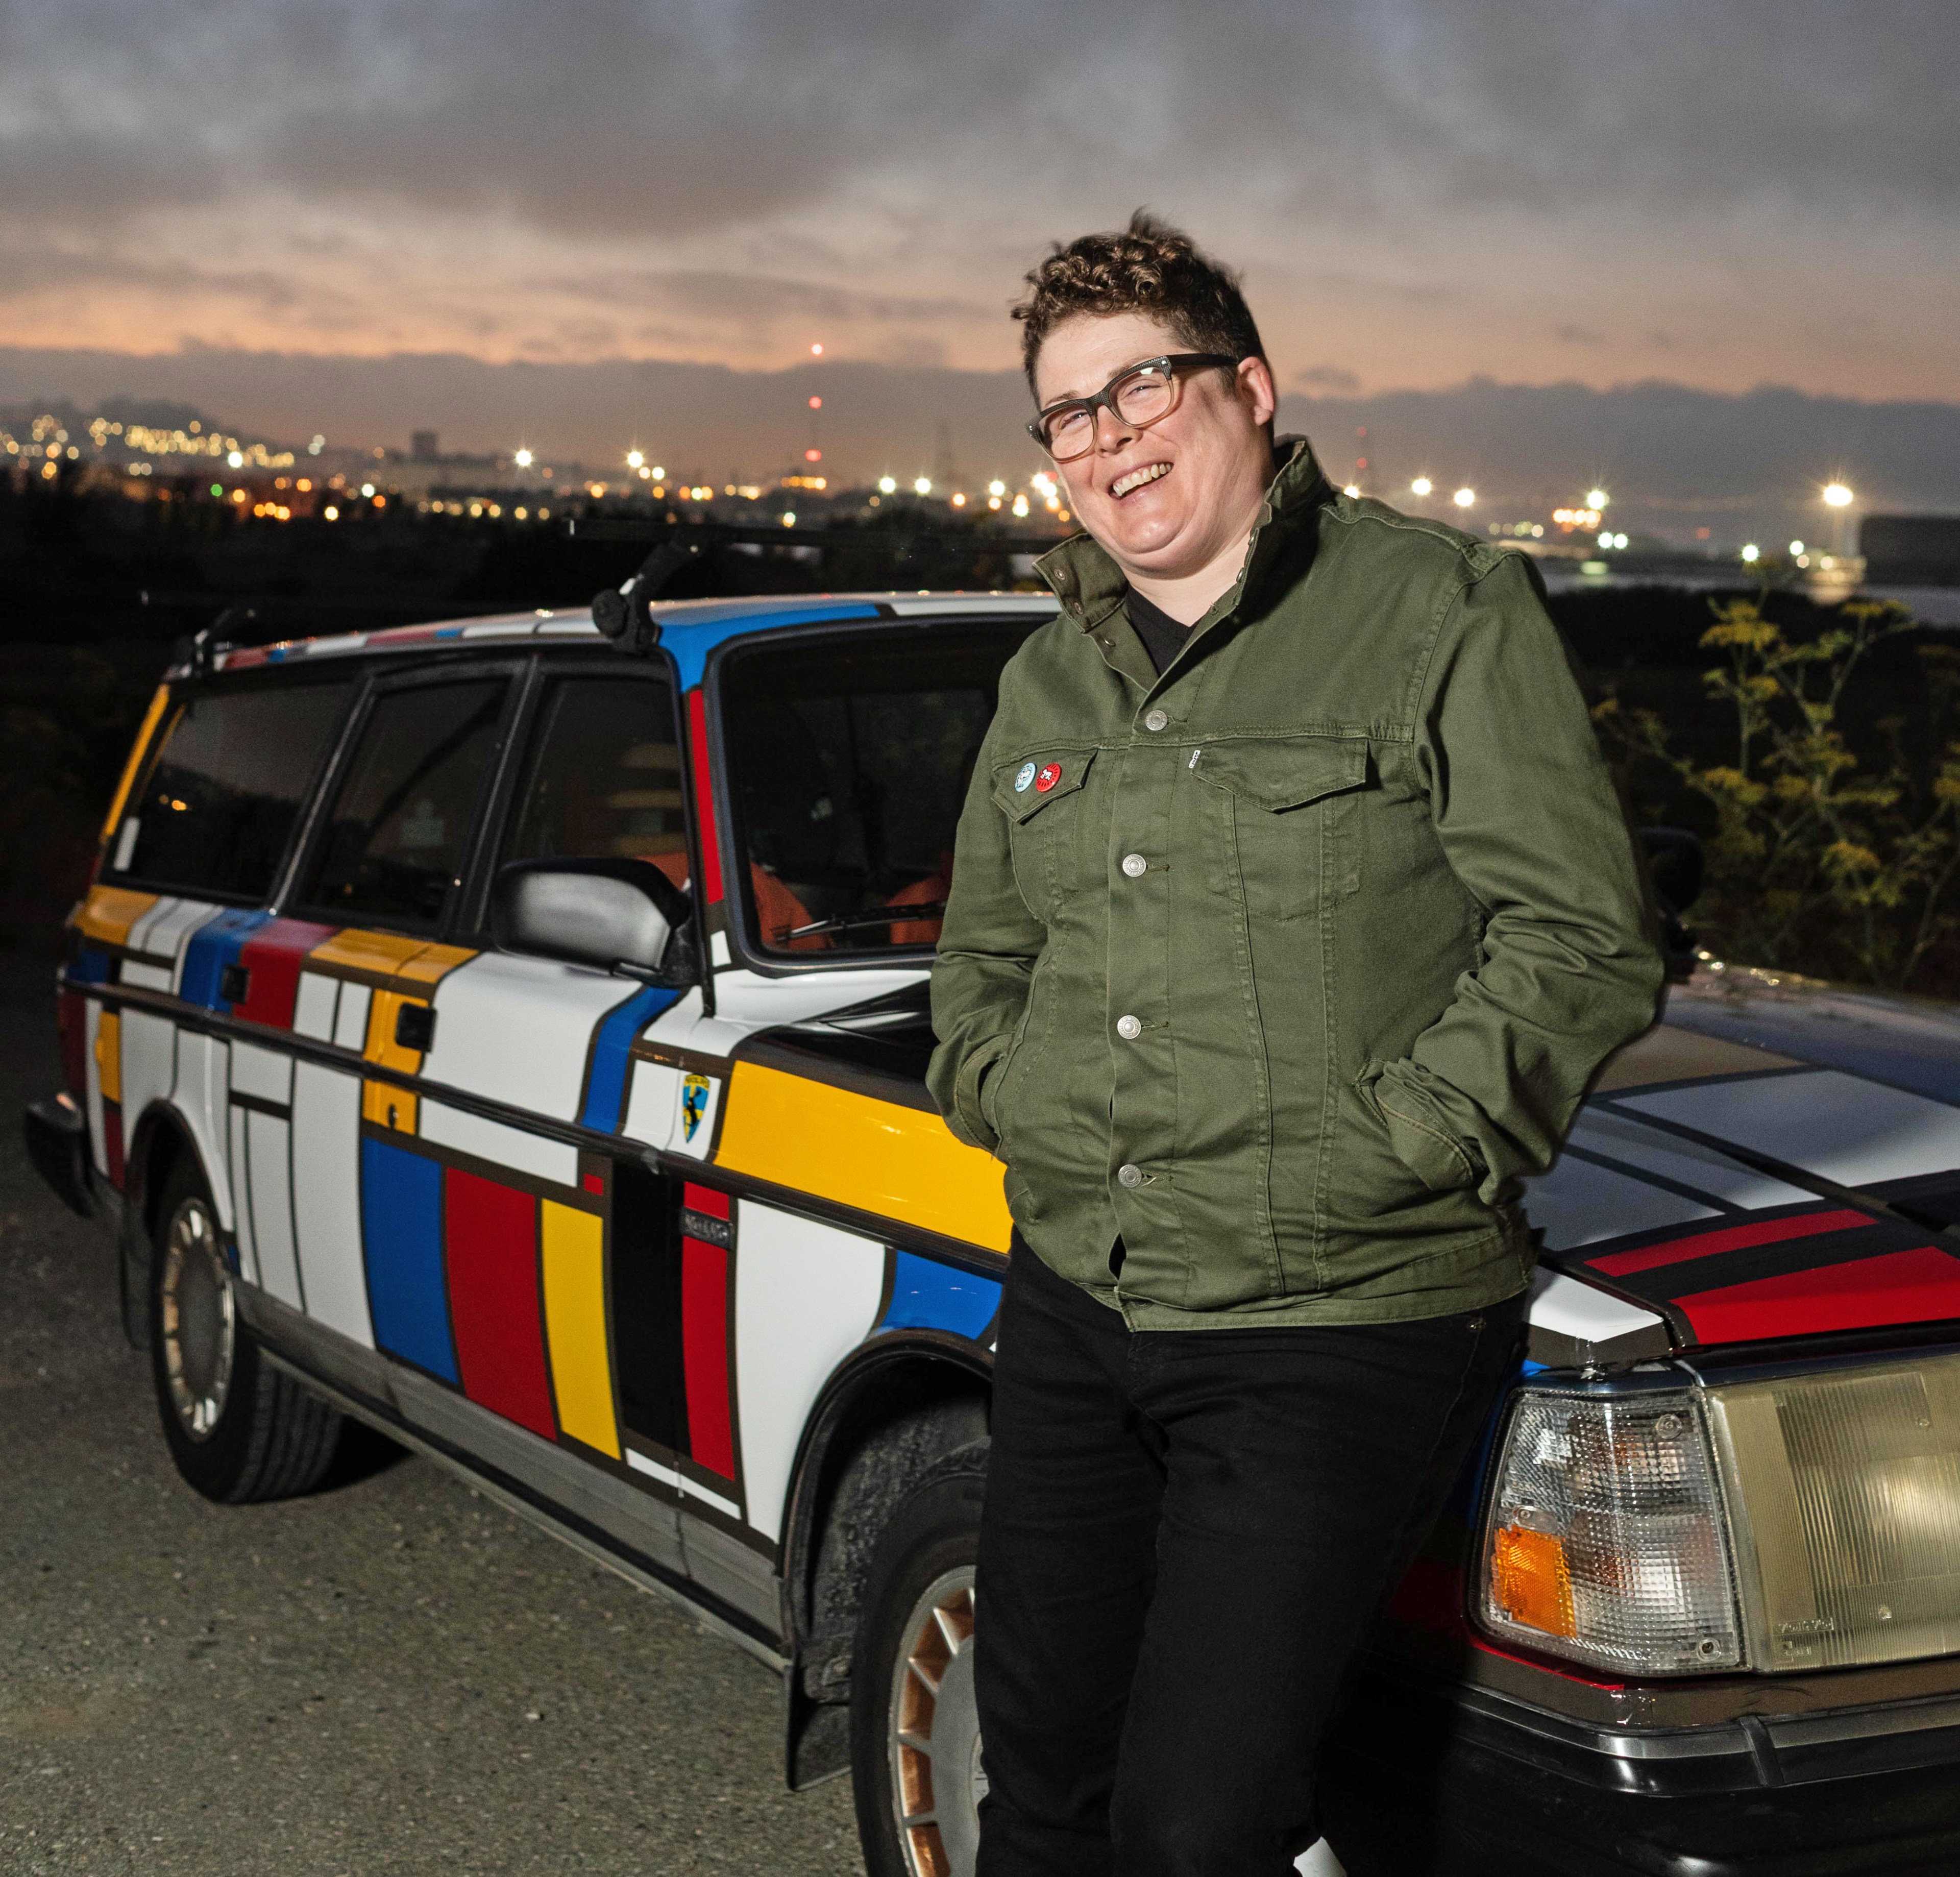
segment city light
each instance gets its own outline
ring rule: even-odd
[[[879,479],[877,487],[881,494],[888,495],[896,492],[898,486],[896,479],[887,474]]]
[[[1805,544],[1801,539],[1795,539],[1790,543],[1789,552],[1793,557],[1801,556],[1806,552]]]
[[[1452,501],[1458,507],[1467,509],[1474,504],[1476,498],[1474,489],[1466,485],[1458,488],[1453,495]]]
[[[922,476],[915,479],[912,485],[915,493],[922,497],[928,495],[931,493],[932,485],[929,478]]]
[[[1433,485],[1430,479],[1426,476],[1419,476],[1411,482],[1410,486],[1411,492],[1419,498],[1426,498],[1432,493]]]
[[[245,459],[242,452],[234,450],[228,453],[227,458],[228,465],[234,470],[244,467]]]
[[[1623,549],[1628,546],[1628,537],[1624,533],[1607,531],[1600,533],[1598,537],[1598,544],[1600,548],[1611,549]]]
[[[371,482],[362,484],[360,494],[364,498],[371,498],[376,493],[375,486]]]
[[[1357,498],[1361,495],[1361,490],[1357,484],[1351,483],[1344,486],[1343,492],[1344,495],[1351,498]]]
[[[640,469],[644,463],[644,453],[636,448],[627,452],[625,460],[628,466],[635,470]]]
[[[311,438],[308,446],[308,453],[317,457],[325,447],[326,440],[323,434],[317,434]]]
[[[810,347],[812,356],[822,356],[824,348],[821,342],[815,342]]]
[[[808,407],[813,411],[821,409],[822,404],[822,399],[820,396],[811,396],[808,400]]]
[[[526,447],[521,447],[514,452],[513,460],[514,465],[520,469],[528,469],[533,464],[533,457],[532,451]]]
[[[666,476],[666,472],[663,467],[654,465],[652,469],[652,476],[657,481],[663,481]]]
[[[1586,500],[1587,507],[1597,511],[1603,511],[1608,504],[1609,497],[1607,492],[1599,488],[1594,488],[1588,492]]]
[[[1006,484],[998,479],[990,482],[988,486],[988,493],[991,498],[1003,498],[1007,493]]]
[[[1756,544],[1750,543],[1744,546],[1741,550],[1741,558],[1746,564],[1753,564],[1759,558],[1760,551]]]
[[[1026,495],[1023,494],[1016,496],[1012,504],[1011,512],[1017,518],[1025,518],[1029,512],[1029,506]]]
[[[1580,509],[1561,508],[1554,511],[1552,519],[1555,523],[1562,527],[1591,530],[1597,528],[1602,517],[1599,508],[1595,507]]]
[[[950,498],[952,505],[956,507],[964,507],[967,499],[963,492],[956,492]]]
[[[1822,498],[1826,504],[1836,508],[1843,508],[1849,506],[1853,500],[1853,494],[1850,488],[1841,482],[1833,482],[1822,490]]]
[[[794,511],[785,511],[780,517],[781,525],[786,528],[793,527],[796,525],[797,517]]]

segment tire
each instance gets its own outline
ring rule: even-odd
[[[153,1378],[165,1439],[179,1473],[199,1494],[217,1503],[237,1504],[298,1495],[317,1486],[333,1462],[343,1422],[339,1413],[266,1363],[237,1310],[234,1283],[209,1197],[193,1166],[180,1158],[164,1185],[151,1261],[149,1318]]]
[[[972,1680],[973,1584],[987,1449],[984,1440],[961,1449],[940,1461],[897,1507],[877,1546],[867,1577],[852,1661],[851,1718],[852,1775],[861,1841],[869,1877],[972,1877],[978,1837],[978,1799],[983,1791]]]

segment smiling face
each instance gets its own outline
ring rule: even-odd
[[[1184,374],[1176,409],[1146,429],[1128,425],[1107,409],[1097,410],[1097,447],[1087,455],[1056,466],[1071,507],[1083,526],[1139,587],[1164,606],[1190,582],[1228,589],[1274,470],[1267,429],[1275,404],[1271,374],[1263,359],[1242,360],[1233,375],[1215,367]],[[1123,369],[1150,358],[1197,350],[1160,320],[1140,313],[1076,316],[1061,322],[1043,339],[1034,372],[1039,405],[1096,393]],[[1212,593],[1189,615],[1195,620],[1217,595]]]

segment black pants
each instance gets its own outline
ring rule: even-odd
[[[1385,1325],[1138,1332],[1017,1245],[1006,1285],[995,1367],[991,1450],[976,1571],[975,1672],[985,1775],[978,1877],[1281,1877],[1315,1837],[1315,1770],[1325,1728],[1379,1605],[1442,1505],[1518,1357],[1524,1299],[1466,1315]]]

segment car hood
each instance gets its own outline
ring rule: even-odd
[[[1560,1314],[1617,1321],[1624,1348],[1647,1353],[1943,1323],[1960,1312],[1960,1012],[1930,1002],[1841,989],[1784,974],[1727,967],[1670,988],[1660,1023],[1606,1064],[1555,1167],[1528,1188],[1526,1207],[1544,1239],[1535,1326]],[[1603,1338],[1573,1332],[1580,1346]]]

